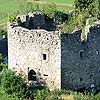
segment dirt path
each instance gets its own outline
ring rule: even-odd
[[[31,2],[35,4],[46,5],[52,4],[51,3],[43,1],[35,1],[29,0],[26,2]],[[66,4],[56,3],[55,2],[56,6],[63,7],[68,7],[72,8],[74,6],[71,4]]]
[[[2,23],[1,25],[0,23],[0,28],[6,30],[7,28],[7,24],[6,23]]]

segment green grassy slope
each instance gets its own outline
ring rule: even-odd
[[[5,29],[6,29],[6,25],[8,16],[14,14],[14,12],[20,11],[19,10],[19,6],[21,2],[18,2],[22,0],[0,0],[0,28]],[[75,0],[40,0],[40,2],[37,2],[35,5],[34,2],[33,3],[34,6],[38,4],[40,9],[41,9],[45,6],[47,6],[51,3],[56,3],[57,5],[57,9],[63,11],[68,11],[73,9],[74,8],[66,5],[67,4],[73,4],[73,1]],[[27,1],[35,1],[33,0],[25,0]],[[43,2],[43,1],[47,3],[46,4],[44,3]]]
[[[69,4],[73,4],[74,2],[74,0],[41,0],[43,1],[56,3]]]
[[[0,0],[0,11],[2,11],[11,13],[12,11],[16,11],[18,8],[19,2],[16,0]]]
[[[0,28],[5,28],[6,23],[7,21],[7,17],[17,11],[18,11],[19,6],[19,2],[16,0],[0,0]]]

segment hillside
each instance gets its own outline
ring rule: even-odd
[[[56,3],[69,4],[73,4],[74,0],[40,0],[43,1]]]
[[[38,5],[39,5],[39,9],[43,9],[44,6],[48,6],[49,4],[54,3],[56,4],[58,10],[64,11],[68,11],[73,9],[73,6],[72,5],[74,0],[69,0],[71,1],[67,0],[68,1],[64,0],[60,1],[61,0],[42,0],[35,2],[33,1],[35,0],[0,0],[0,16],[1,14],[0,19],[0,28],[5,29],[6,29],[6,25],[8,16],[15,14],[21,10],[21,6],[20,8],[21,4],[23,6],[24,5],[25,6],[25,4],[23,4],[29,1],[33,3],[33,8],[34,8]],[[27,7],[25,7],[23,7],[25,8]]]
[[[19,3],[17,0],[0,0],[0,28],[6,29],[6,24],[8,16],[12,14],[17,11],[18,11]]]

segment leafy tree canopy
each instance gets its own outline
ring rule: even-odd
[[[79,10],[81,12],[85,10],[87,10],[89,14],[93,16],[93,17],[97,17],[99,13],[99,8],[100,4],[99,6],[99,0],[75,0],[74,5],[75,3],[75,8]]]

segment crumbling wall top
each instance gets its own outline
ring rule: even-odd
[[[22,14],[24,15],[19,15],[16,17],[17,19],[18,26],[24,27],[28,29],[40,29],[51,30],[55,30],[56,29],[56,25],[55,27],[53,19],[49,17],[45,14],[41,12],[32,12],[34,13]]]

